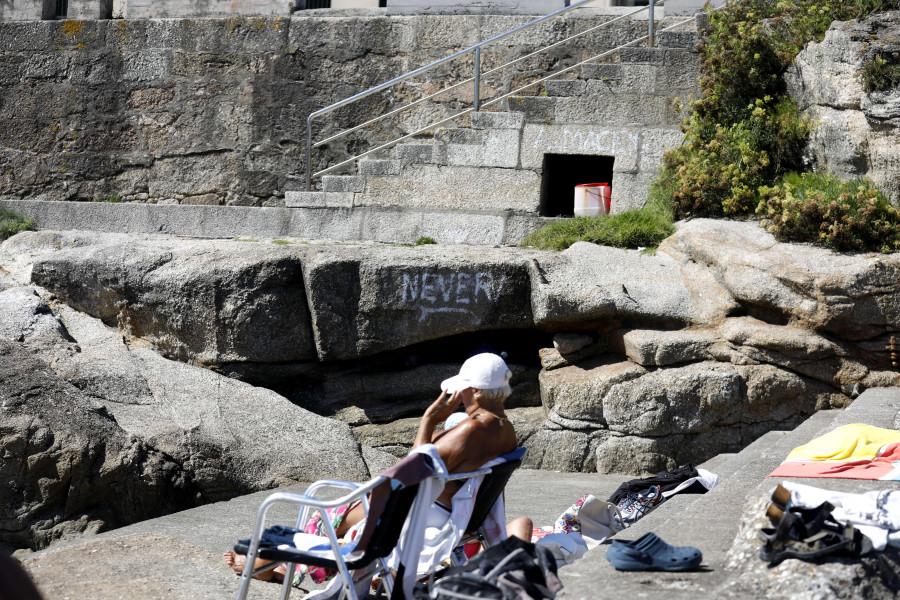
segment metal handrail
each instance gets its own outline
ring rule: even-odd
[[[654,11],[656,5],[664,5],[665,0],[650,0],[648,5],[610,20],[482,73],[480,69],[480,55],[482,47],[498,41],[583,5],[593,0],[580,0],[575,3],[436,61],[311,113],[307,119],[307,191],[311,190],[312,178],[336,170],[361,158],[392,146],[404,140],[418,135],[428,130],[505,99],[533,86],[627,47],[635,45],[647,40],[650,47],[655,46]],[[521,61],[559,46],[577,38],[639,13],[649,11],[648,34],[535,81],[482,103],[480,99],[480,81],[482,77],[508,67]],[[456,88],[473,82],[475,87],[473,107],[461,111],[451,116],[429,124],[417,130],[394,139],[313,174],[311,170],[312,149],[345,136]],[[471,52],[475,52],[475,75],[452,85],[360,124],[339,132],[313,144],[312,139],[312,123],[313,119],[376,93],[456,59]],[[659,31],[667,31],[693,21],[696,17],[689,18]]]

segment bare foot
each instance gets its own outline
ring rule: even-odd
[[[229,550],[223,553],[223,557],[225,564],[231,567],[237,573],[241,575],[246,564],[246,555],[238,554],[231,550]],[[283,582],[283,567],[281,565],[272,570],[265,571],[254,576],[257,580]],[[257,559],[255,564],[256,568],[266,565],[272,565],[271,561],[267,561],[262,559]]]

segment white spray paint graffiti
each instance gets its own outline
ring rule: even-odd
[[[446,274],[427,272],[403,273],[402,290],[402,302],[407,303],[417,303],[420,311],[419,322],[424,321],[427,316],[434,313],[450,313],[473,314],[472,307],[483,302],[492,303],[498,299],[506,282],[506,276],[494,277],[491,273],[483,272],[470,273],[460,272]]]
[[[555,151],[563,151],[617,155],[636,153],[639,140],[637,133],[617,131],[595,131],[591,129],[571,129],[564,126],[560,140],[558,129],[547,136],[556,139],[544,141],[544,130],[540,130],[533,143],[534,147],[548,152]]]

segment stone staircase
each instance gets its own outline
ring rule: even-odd
[[[633,47],[621,49],[612,62],[584,65],[574,79],[549,80],[540,96],[510,96],[501,112],[483,111],[461,117],[454,127],[438,129],[433,135],[397,145],[381,156],[360,160],[356,175],[323,175],[319,192],[285,192],[285,204],[323,222],[322,210],[356,217],[355,225],[342,233],[364,240],[388,242],[412,242],[424,235],[443,243],[491,244],[516,243],[550,217],[571,212],[573,184],[611,180],[614,213],[641,207],[666,149],[679,145],[683,135],[679,128],[682,118],[673,100],[699,94],[698,30],[687,29],[659,33],[657,48]],[[566,172],[567,155],[585,157],[606,157],[606,167],[575,174]],[[547,156],[564,157],[553,164],[547,162]]]
[[[767,496],[778,481],[764,479],[792,449],[842,425],[860,423],[896,430],[900,400],[900,395],[893,389],[877,388],[865,391],[847,410],[820,410],[792,431],[772,431],[762,436],[738,453],[719,455],[701,466],[719,475],[719,485],[705,495],[676,495],[630,527],[617,535],[617,539],[632,540],[652,531],[672,545],[690,545],[700,548],[704,554],[703,569],[689,573],[660,573],[648,578],[646,573],[616,571],[604,557],[609,544],[600,545],[581,560],[560,570],[567,587],[559,598],[591,597],[600,600],[626,597],[695,598],[698,590],[728,589],[742,572],[766,568],[755,553],[745,557],[749,567],[738,572],[725,568],[727,554],[740,530],[747,506]],[[792,479],[799,482],[828,489],[860,493],[874,489],[900,489],[898,482],[833,479]],[[733,590],[728,597],[756,597],[745,591]],[[812,577],[824,578],[810,570]],[[596,586],[597,581],[605,582],[603,586]]]

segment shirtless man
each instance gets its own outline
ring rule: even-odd
[[[501,357],[486,352],[472,357],[464,363],[458,375],[442,382],[442,393],[426,410],[418,429],[414,447],[429,443],[433,443],[450,473],[474,471],[490,460],[517,449],[516,434],[504,411],[504,401],[512,391],[509,385],[511,373]],[[522,517],[506,525],[508,535],[531,541],[532,520]],[[365,517],[363,506],[357,505],[349,510],[340,526],[335,529],[339,538]],[[437,426],[458,410],[462,405],[468,417],[451,429],[435,433]],[[460,489],[462,482],[452,481],[447,484],[435,504],[450,508],[453,495]],[[245,558],[230,551],[225,553],[225,560],[237,573],[242,571]],[[276,580],[281,578],[278,572],[266,572],[261,577],[274,576]]]

